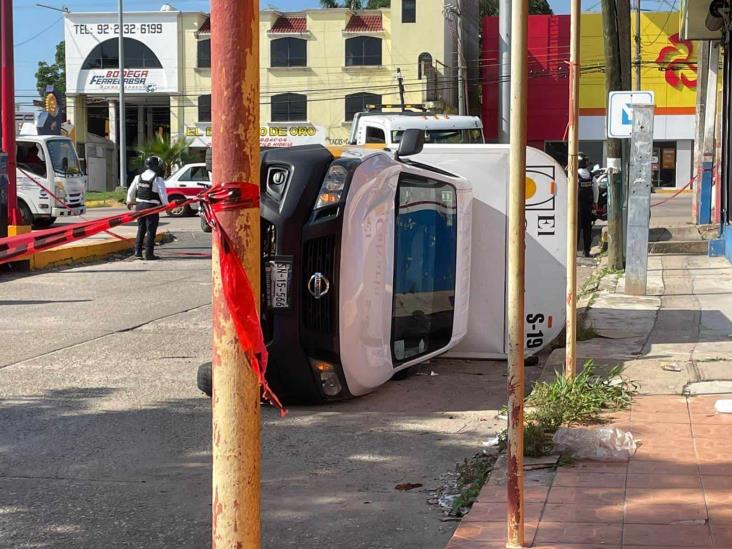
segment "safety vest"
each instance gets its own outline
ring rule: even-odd
[[[137,186],[137,191],[136,196],[137,200],[147,202],[161,204],[161,199],[158,193],[154,189],[154,183],[158,175],[153,174],[152,179],[148,181],[142,176],[145,174],[141,174]]]
[[[585,168],[580,168],[578,171],[578,180],[580,188],[592,188],[593,179],[591,174],[589,170]]]

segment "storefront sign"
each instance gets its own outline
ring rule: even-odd
[[[325,132],[322,127],[309,125],[294,125],[290,126],[260,126],[260,147],[288,147],[297,145],[316,144],[325,144]],[[190,147],[207,147],[211,145],[212,129],[209,124],[199,124],[195,126],[189,126],[185,128],[185,137],[191,140]]]
[[[178,92],[178,12],[173,12],[126,13],[125,23],[122,29],[126,47],[126,68],[123,75],[126,92],[132,94],[167,93]],[[70,13],[65,16],[66,67],[67,73],[67,93],[112,94],[119,90],[121,77],[117,60],[118,40],[120,29],[115,13]]]

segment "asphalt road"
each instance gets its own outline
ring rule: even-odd
[[[0,277],[0,327],[4,342],[0,365],[0,548],[74,547],[202,548],[210,544],[210,402],[195,386],[196,367],[210,356],[210,237],[197,230],[198,219],[162,219],[179,239],[158,249],[161,261],[114,260],[76,268]],[[457,523],[441,521],[442,513],[426,502],[444,474],[483,448],[480,444],[500,427],[495,417],[505,394],[504,364],[492,362],[438,361],[426,365],[421,375],[389,383],[374,394],[356,400],[320,407],[294,407],[283,420],[272,408],[262,410],[262,522],[264,547],[436,548],[445,546]],[[398,491],[394,486],[405,481],[424,485],[411,491]],[[89,218],[108,213],[102,209],[90,211]],[[538,368],[528,368],[529,379],[538,375]]]

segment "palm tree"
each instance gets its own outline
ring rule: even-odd
[[[144,143],[135,149],[139,156],[133,163],[133,166],[137,168],[143,168],[145,159],[151,156],[158,156],[161,160],[164,172],[162,177],[166,178],[170,176],[175,165],[181,165],[187,163],[190,156],[188,151],[189,141],[182,137],[178,138],[175,142],[165,138],[158,133],[152,140]]]

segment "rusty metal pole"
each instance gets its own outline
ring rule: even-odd
[[[507,494],[507,548],[522,548],[524,544],[524,359],[525,343],[524,339],[525,241],[526,152],[528,51],[527,46],[528,2],[517,2],[512,5],[511,22],[511,78],[510,159],[509,197],[508,212],[508,309],[507,313],[508,337],[508,439]]]
[[[576,296],[577,292],[576,265],[578,211],[578,143],[579,72],[580,54],[579,50],[580,32],[580,0],[571,0],[570,27],[569,103],[568,140],[568,182],[567,205],[566,279],[566,320],[565,339],[566,343],[565,358],[565,377],[570,378],[575,376],[576,362]]]
[[[255,548],[260,546],[260,392],[257,378],[249,367],[237,341],[235,328],[226,306],[219,267],[220,248],[214,244],[212,262],[213,292],[213,465],[212,548]],[[259,182],[259,3],[254,0],[211,0],[213,182]],[[245,268],[255,296],[259,295],[260,273],[259,208],[224,211],[219,214],[221,225],[230,237]]]
[[[2,81],[1,97],[2,105],[2,148],[7,154],[8,202],[8,213],[9,237],[26,230],[18,230],[18,226],[22,224],[17,204],[16,167],[16,128],[15,121],[14,68],[13,21],[13,0],[0,0],[1,21],[0,38]]]

